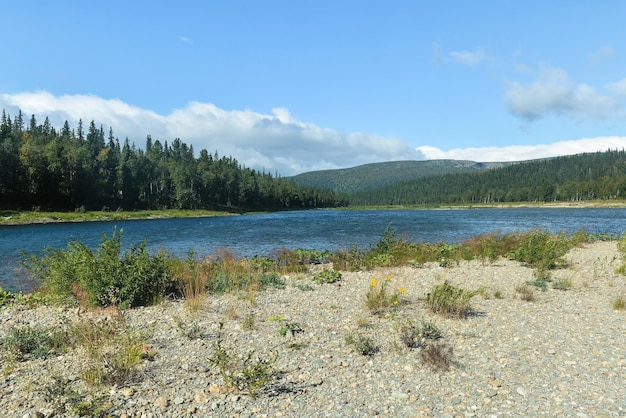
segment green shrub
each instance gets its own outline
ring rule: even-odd
[[[355,246],[350,249],[345,249],[339,250],[330,255],[330,261],[332,262],[334,270],[349,271],[358,271],[364,268],[363,260],[364,256],[364,251],[359,249]]]
[[[42,289],[59,301],[66,302],[77,299],[81,303],[105,306],[111,305],[123,307],[131,307],[150,304],[162,297],[173,283],[168,278],[168,271],[165,254],[149,255],[145,242],[138,247],[133,247],[122,256],[121,252],[122,230],[118,233],[115,228],[110,239],[103,235],[103,240],[96,252],[92,252],[86,245],[80,242],[71,242],[66,250],[47,249],[45,256],[39,259],[33,256],[26,260],[25,266],[42,284]]]
[[[373,278],[371,279],[365,302],[366,306],[372,313],[379,314],[389,309],[397,306],[400,302],[401,296],[406,293],[406,288],[402,287],[391,291],[389,288],[392,278],[389,274],[388,276],[380,280]]]
[[[553,235],[546,231],[540,230],[535,230],[527,233],[521,237],[521,241],[518,246],[507,253],[507,257],[543,271],[563,267],[567,264],[564,257],[571,247],[569,240],[565,234]]]
[[[626,310],[626,299],[625,297],[620,295],[621,296],[616,297],[612,302],[612,306],[614,310],[619,311]]]
[[[356,352],[364,356],[372,356],[377,353],[379,349],[372,338],[358,334],[354,335],[350,334],[346,337],[345,341],[347,345],[351,345]]]
[[[341,280],[342,274],[336,270],[332,270],[326,269],[321,272],[315,275],[312,280],[317,283],[320,284],[328,283],[331,284]]]
[[[447,280],[443,284],[435,286],[432,289],[426,296],[426,302],[430,310],[435,313],[448,317],[459,318],[464,318],[471,310],[470,302],[471,298],[477,294],[477,292],[470,292],[452,285]]]
[[[225,347],[222,336],[223,323],[220,323],[220,331],[212,346],[212,354],[209,358],[209,363],[218,368],[219,372],[227,386],[254,397],[261,390],[274,379],[276,372],[274,366],[277,359],[277,353],[268,359],[257,355],[253,352],[248,353],[241,362],[237,360],[231,350]]]
[[[3,344],[8,350],[15,353],[19,359],[23,359],[25,355],[29,355],[35,358],[45,358],[57,352],[63,339],[65,339],[65,335],[59,332],[54,333],[44,327],[38,326],[32,327],[24,327],[20,328],[16,327],[12,328],[4,339]]]

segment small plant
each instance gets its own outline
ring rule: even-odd
[[[443,335],[441,331],[434,322],[426,321],[421,319],[419,329],[419,334],[422,338],[426,339],[435,340],[442,338]]]
[[[250,330],[254,329],[255,325],[255,318],[254,314],[249,314],[244,317],[244,318],[242,322],[242,329],[246,330]]]
[[[199,339],[203,338],[204,334],[201,328],[197,322],[193,321],[188,323],[183,320],[179,317],[173,317],[176,323],[178,328],[184,336],[190,340]]]
[[[299,333],[304,332],[299,323],[295,322],[287,321],[286,322],[283,316],[277,316],[268,318],[267,322],[278,322],[280,325],[278,332],[279,335],[284,337],[289,333],[292,337]]]
[[[314,289],[311,285],[305,284],[296,284],[295,287],[302,291],[313,291]]]
[[[564,267],[566,263],[564,256],[571,247],[571,245],[565,234],[552,235],[547,231],[539,230],[535,230],[527,233],[521,237],[518,246],[507,253],[507,258],[524,263],[539,270],[547,270]]]
[[[612,306],[614,310],[619,311],[621,311],[626,310],[626,298],[621,295],[617,297],[612,301]]]
[[[420,352],[418,356],[422,362],[437,371],[447,371],[452,363],[453,351],[453,347],[446,343],[433,343],[431,344],[427,344]]]
[[[547,291],[547,287],[548,281],[547,281],[543,279],[537,279],[533,281],[529,281],[528,284],[533,286],[539,289],[543,292]]]
[[[565,291],[570,289],[572,286],[572,282],[570,278],[564,278],[562,279],[558,279],[553,281],[552,283],[552,287],[553,289]]]
[[[533,290],[526,284],[515,287],[516,292],[520,294],[521,301],[522,300],[527,302],[531,302],[535,301],[535,296]]]
[[[356,352],[364,356],[372,356],[379,351],[379,350],[372,338],[358,334],[354,335],[350,334],[346,337],[345,341],[347,345],[351,345]]]
[[[400,338],[401,342],[408,348],[415,348],[420,346],[420,342],[419,333],[418,329],[409,321],[405,324],[401,325],[399,330]]]
[[[390,275],[381,280],[375,278],[371,279],[369,288],[366,297],[366,307],[375,314],[379,314],[392,307],[397,306],[400,302],[401,296],[406,293],[406,289],[402,287],[390,293],[389,286],[392,279]]]
[[[145,343],[151,331],[147,329],[138,330],[130,327],[126,324],[123,315],[119,313],[111,320],[96,322],[84,321],[74,326],[72,333],[76,345],[83,347],[87,357],[80,375],[89,385],[96,386],[102,384],[122,384],[136,376],[138,372],[138,367],[142,360],[153,360],[158,352]]]
[[[430,310],[435,313],[448,317],[459,318],[465,318],[471,310],[470,302],[471,298],[477,294],[477,292],[470,292],[452,285],[447,280],[443,284],[435,286],[426,296],[426,302]]]
[[[18,359],[24,359],[27,354],[34,358],[45,358],[57,351],[59,342],[63,335],[59,333],[55,334],[51,333],[48,329],[38,326],[32,327],[12,328],[4,339],[4,346],[10,351],[14,353]]]
[[[271,382],[276,373],[274,366],[277,359],[277,353],[271,358],[267,359],[255,356],[254,352],[247,354],[242,362],[237,362],[229,350],[225,346],[221,334],[224,324],[220,322],[220,332],[213,344],[213,354],[208,360],[213,366],[217,367],[226,385],[251,396],[256,396],[267,384]]]
[[[494,290],[494,295],[493,295],[495,299],[503,299],[504,297],[501,291],[500,290],[496,290],[495,292]]]
[[[315,275],[312,280],[319,284],[323,284],[327,283],[331,284],[341,280],[342,276],[341,272],[333,270],[326,269],[321,272]]]

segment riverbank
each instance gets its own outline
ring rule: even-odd
[[[8,210],[0,210],[0,226],[7,225],[15,225],[61,223],[121,220],[158,219],[175,218],[186,218],[236,215],[240,212],[228,211],[190,210],[180,210],[170,209],[168,210],[117,211],[55,212],[14,211]],[[622,208],[626,208],[626,201],[615,201],[599,200],[597,201],[558,202],[526,202],[479,204],[438,205],[414,206],[393,205],[385,206],[369,206],[365,207],[359,206],[333,208],[329,210],[434,210],[508,208]]]
[[[342,279],[335,284],[318,284],[312,278],[327,266],[312,266],[309,272],[284,276],[285,287],[253,293],[209,295],[195,308],[183,301],[167,301],[156,306],[125,311],[16,306],[0,308],[0,338],[6,338],[14,327],[46,327],[65,330],[82,322],[94,324],[124,323],[125,329],[145,332],[145,355],[136,373],[117,383],[91,387],[85,383],[90,359],[87,348],[72,348],[45,359],[25,358],[17,361],[1,349],[0,407],[9,417],[76,416],[75,408],[99,404],[108,415],[117,417],[200,416],[280,417],[297,416],[564,416],[617,417],[626,415],[626,311],[614,309],[615,298],[626,295],[626,278],[614,272],[621,263],[616,241],[603,241],[572,249],[567,255],[568,268],[555,270],[545,291],[528,283],[536,280],[534,270],[501,257],[493,265],[470,260],[443,269],[438,263],[358,272],[342,272]],[[245,360],[249,354],[272,365],[275,373],[255,397],[228,387],[213,360],[217,343],[235,359]],[[427,310],[425,295],[445,281],[467,290],[481,290],[470,301],[472,308],[467,319],[444,318]],[[398,291],[399,299],[390,309],[376,313],[367,308],[365,300],[374,280],[387,283],[390,291]],[[433,324],[443,336],[434,342],[420,340],[414,348],[406,346],[402,328],[408,322]],[[447,361],[439,367],[425,359],[425,346],[451,347]],[[366,356],[357,344],[346,343],[347,338],[371,345]],[[104,359],[111,362],[111,351]]]
[[[193,210],[154,210],[132,211],[96,211],[74,212],[45,212],[23,211],[14,211],[4,210],[0,212],[0,225],[15,225],[38,224],[101,221],[124,220],[153,219],[180,218],[224,216],[235,215],[236,213],[225,211]]]

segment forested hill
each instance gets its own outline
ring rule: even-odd
[[[203,150],[195,157],[193,147],[187,145],[179,139],[174,139],[170,144],[147,137],[144,150],[137,148],[127,139],[121,144],[110,129],[108,135],[92,121],[85,134],[82,120],[76,128],[70,128],[67,120],[61,129],[52,127],[47,116],[41,125],[33,115],[26,124],[21,111],[12,118],[3,109],[0,124],[0,208],[29,210],[33,208],[60,210],[85,209],[89,210],[144,209],[226,209],[239,211],[258,210],[302,209],[339,206],[345,204],[330,191],[320,191],[308,186],[298,186],[293,182],[270,174],[243,167],[232,157],[220,157]]]
[[[395,205],[462,204],[508,202],[531,202],[572,201],[606,199],[626,199],[626,152],[615,150],[523,162],[478,173],[460,174],[448,174],[399,183],[382,189],[359,192],[349,196],[349,205]]]
[[[310,186],[323,189],[328,189],[340,193],[353,193],[361,191],[378,189],[401,182],[432,176],[454,173],[468,173],[481,172],[489,169],[506,166],[512,163],[481,163],[472,161],[452,160],[430,160],[428,161],[399,161],[368,164],[346,169],[325,170],[303,173],[290,178],[297,184],[303,186]]]

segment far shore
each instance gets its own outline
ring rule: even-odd
[[[60,223],[89,222],[121,220],[141,220],[175,218],[193,218],[237,215],[245,212],[209,210],[181,210],[171,209],[169,210],[114,211],[56,212],[19,211],[15,210],[0,210],[0,226]],[[336,210],[445,210],[468,209],[484,209],[495,208],[499,209],[516,208],[544,208],[548,209],[561,208],[626,208],[626,200],[614,201],[598,200],[596,201],[547,202],[518,202],[479,204],[431,205],[409,205],[367,206],[358,206],[334,208],[329,208]]]

